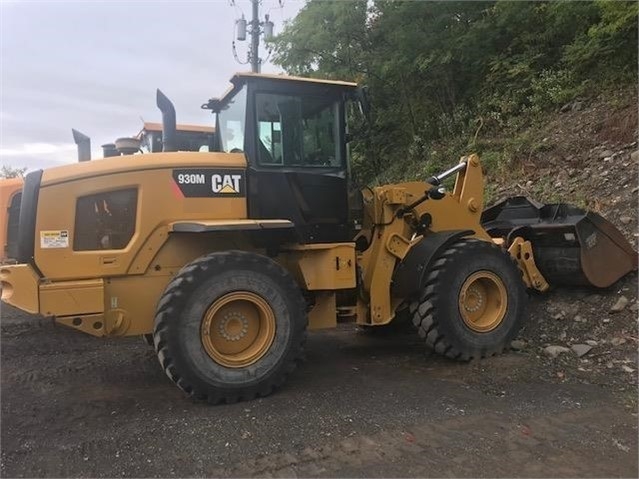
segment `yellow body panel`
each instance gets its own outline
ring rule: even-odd
[[[315,293],[315,304],[308,314],[309,325],[308,326],[311,330],[332,328],[336,326],[336,293],[333,291],[324,291]]]
[[[170,234],[148,264],[141,268],[146,272],[142,275],[126,275],[108,278],[105,283],[105,322],[109,335],[127,335],[146,334],[152,332],[155,312],[159,298],[172,277],[186,264],[205,254],[215,251],[240,250],[255,250],[241,232],[223,232],[225,233]]]
[[[59,183],[65,183],[82,178],[92,178],[106,175],[105,182],[108,182],[112,175],[158,169],[167,169],[193,167],[208,168],[212,167],[233,168],[246,168],[246,160],[243,154],[239,153],[195,152],[164,152],[140,155],[131,155],[112,157],[86,162],[77,163],[46,169],[43,174],[41,186],[43,187]]]
[[[143,276],[124,276],[108,280],[105,293],[105,327],[108,335],[138,335],[151,333],[153,329],[153,321],[158,300],[172,276],[168,272],[164,274],[151,274]]]
[[[286,267],[290,270],[304,288],[310,291],[325,290],[334,290],[354,288],[356,284],[356,264],[354,243],[329,243],[323,244],[302,245],[291,247],[283,254]]]
[[[41,284],[39,289],[40,305],[40,310],[41,314],[49,316],[54,314],[58,316],[83,315],[89,313],[102,313],[104,310],[104,281],[101,279],[91,279],[64,282],[48,283]]]
[[[107,335],[104,324],[104,314],[86,314],[88,315],[62,317],[56,318],[56,323],[73,328],[91,335],[101,337]]]
[[[50,214],[49,210],[38,209],[36,225],[36,239],[47,231],[67,231],[70,239],[69,247],[63,248],[44,248],[36,241],[35,255],[36,263],[46,278],[52,280],[63,280],[122,275],[128,272],[142,273],[152,256],[163,243],[163,238],[154,245],[147,244],[152,233],[161,229],[178,220],[207,220],[214,214],[218,220],[247,218],[246,197],[184,197],[177,188],[172,176],[173,168],[227,168],[245,165],[244,156],[235,154],[201,153],[162,153],[144,155],[149,161],[133,161],[126,157],[120,157],[114,162],[109,159],[77,164],[45,171],[39,196],[40,204],[56,205],[56,215]],[[78,198],[87,195],[127,188],[137,188],[138,195],[135,233],[126,248],[115,250],[74,251],[73,241],[76,225],[76,203]],[[78,180],[82,176],[74,170],[83,170],[85,177],[80,181],[62,180],[66,167],[75,172],[70,177]],[[118,172],[105,175],[107,163]],[[129,171],[119,171],[123,163],[128,163]],[[94,168],[84,168],[85,164]]]
[[[2,301],[30,313],[35,314],[40,313],[39,302],[39,284],[40,280],[37,274],[31,266],[26,264],[21,264],[17,265],[5,266],[0,267],[0,277],[1,295]]]

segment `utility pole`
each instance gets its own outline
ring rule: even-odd
[[[273,22],[271,22],[267,13],[264,21],[260,21],[259,16],[259,5],[262,0],[250,0],[252,7],[252,18],[250,22],[246,21],[243,14],[241,19],[236,20],[236,37],[238,41],[245,41],[247,33],[251,35],[251,40],[248,51],[247,57],[247,61],[243,62],[239,60],[235,47],[235,40],[233,43],[233,52],[235,57],[238,62],[243,64],[250,63],[252,72],[259,73],[261,68],[262,59],[259,56],[259,38],[263,33],[265,41],[273,37]]]
[[[250,35],[251,33],[251,47],[249,51],[249,55],[251,64],[252,72],[258,73],[260,72],[261,60],[259,57],[259,36],[260,32],[259,11],[259,0],[251,0],[252,4],[252,18]]]

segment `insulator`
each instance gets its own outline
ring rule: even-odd
[[[272,21],[267,21],[263,23],[264,39],[267,40],[271,40],[273,37],[273,29],[274,25]]]
[[[247,30],[247,23],[244,17],[241,18],[236,21],[237,35],[237,40],[240,41],[244,41],[246,40]]]

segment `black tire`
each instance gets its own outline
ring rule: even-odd
[[[306,305],[299,287],[285,269],[267,257],[256,254],[238,251],[230,251],[206,255],[186,265],[169,284],[159,302],[155,318],[154,337],[155,348],[161,365],[169,378],[189,396],[216,404],[222,402],[230,403],[268,395],[283,383],[301,358],[306,335],[307,320]],[[252,364],[240,367],[227,367],[214,360],[206,351],[200,333],[201,323],[206,312],[215,301],[227,294],[239,291],[245,291],[263,298],[273,311],[275,319],[274,339],[263,355]]]
[[[519,269],[509,255],[492,243],[472,239],[458,241],[448,248],[434,260],[427,276],[426,282],[419,301],[413,302],[410,307],[413,314],[413,323],[429,348],[451,359],[466,361],[476,358],[491,356],[503,352],[514,338],[525,320],[527,296]],[[482,332],[476,331],[467,326],[460,311],[459,299],[463,285],[470,276],[480,271],[487,271],[497,276],[502,282],[505,289],[507,300],[506,310],[500,323],[493,330]]]
[[[145,335],[141,335],[141,338],[144,343],[153,348],[154,348],[154,343],[153,334],[143,334]]]

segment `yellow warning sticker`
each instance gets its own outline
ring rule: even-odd
[[[63,248],[69,248],[69,243],[68,230],[52,230],[48,231],[40,231],[40,245],[42,249]]]

